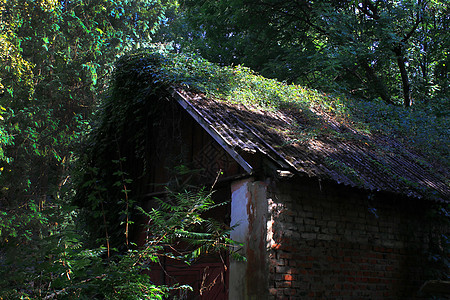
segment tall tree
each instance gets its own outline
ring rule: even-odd
[[[48,261],[44,255],[60,247],[58,239],[66,240],[71,238],[60,236],[72,219],[72,212],[65,211],[60,208],[69,202],[69,197],[63,197],[71,192],[68,188],[71,178],[68,169],[75,159],[74,149],[91,127],[92,115],[99,99],[108,83],[108,78],[117,57],[128,50],[149,44],[152,36],[165,18],[164,13],[172,5],[176,5],[176,1],[132,0],[72,0],[68,1],[46,0],[0,0],[0,219],[0,265],[4,263],[5,257],[21,257],[18,263],[29,264],[30,270],[22,268],[18,276],[24,273],[22,280],[32,280]]]
[[[424,101],[429,99],[431,90],[445,89],[448,84],[446,76],[437,72],[448,58],[446,52],[450,45],[448,37],[448,19],[449,5],[447,1],[405,0],[400,1],[382,0],[321,0],[317,1],[277,0],[231,0],[218,2],[185,0],[181,3],[185,11],[183,20],[189,29],[185,31],[184,40],[187,47],[194,45],[205,56],[211,60],[223,63],[243,63],[266,75],[284,80],[307,84],[325,90],[343,89],[368,98],[379,97],[389,103],[399,103],[410,107],[413,98]],[[226,50],[217,54],[217,48]]]
[[[65,180],[64,168],[71,159],[72,144],[86,128],[88,118],[96,104],[97,100],[107,84],[108,75],[116,58],[127,50],[148,44],[164,18],[165,10],[176,1],[137,0],[133,1],[87,0],[62,1],[48,0],[39,1],[23,0],[0,0],[0,91],[3,96],[0,101],[3,121],[0,125],[2,129],[1,146],[3,157],[0,180],[3,186],[1,200],[4,205],[14,206],[32,199],[43,202],[48,195],[55,195]]]

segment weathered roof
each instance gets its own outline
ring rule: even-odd
[[[375,191],[385,191],[403,194],[408,196],[420,198],[426,197],[440,201],[448,201],[450,195],[449,172],[445,167],[434,165],[410,149],[400,141],[391,137],[366,133],[357,130],[348,124],[342,124],[326,113],[311,110],[318,117],[313,120],[297,109],[278,109],[274,111],[265,111],[251,107],[208,98],[204,95],[175,88],[173,94],[178,101],[241,165],[248,173],[252,172],[252,167],[238,154],[244,152],[260,152],[279,165],[280,169],[287,170],[313,177],[332,180],[338,183]],[[298,139],[303,130],[304,136],[309,132],[315,135],[311,138]],[[315,131],[309,131],[313,127]]]

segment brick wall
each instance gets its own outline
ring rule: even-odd
[[[270,299],[410,299],[417,297],[419,288],[429,274],[429,262],[425,253],[433,242],[430,238],[437,229],[426,217],[426,212],[430,203],[382,194],[371,194],[335,184],[321,184],[316,180],[297,180],[275,182],[269,189],[269,205],[270,219],[268,223],[269,258],[269,287]]]

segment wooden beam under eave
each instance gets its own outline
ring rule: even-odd
[[[195,107],[193,107],[185,97],[178,91],[174,88],[172,95],[175,99],[194,119],[224,150],[249,174],[253,174],[253,167],[224,139],[216,129],[205,121]]]

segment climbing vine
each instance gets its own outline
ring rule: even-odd
[[[163,52],[152,52],[140,51],[123,57],[118,65],[119,73],[128,74],[131,70],[135,75],[127,78],[121,82],[121,89],[128,89],[128,80],[139,80],[142,85],[140,92],[144,94],[149,92],[151,86],[167,86],[174,85],[200,92],[219,100],[245,104],[265,110],[274,110],[288,108],[300,111],[314,124],[323,112],[343,123],[369,134],[381,133],[396,137],[415,149],[424,153],[430,158],[447,165],[450,160],[450,154],[447,146],[450,141],[450,137],[447,129],[449,124],[448,109],[445,104],[449,98],[443,98],[430,105],[423,105],[418,104],[412,108],[405,108],[387,104],[381,100],[366,101],[347,97],[341,94],[327,94],[300,86],[262,77],[250,69],[240,65],[236,66],[221,67],[194,54],[178,54]],[[300,139],[302,134],[300,129]]]

